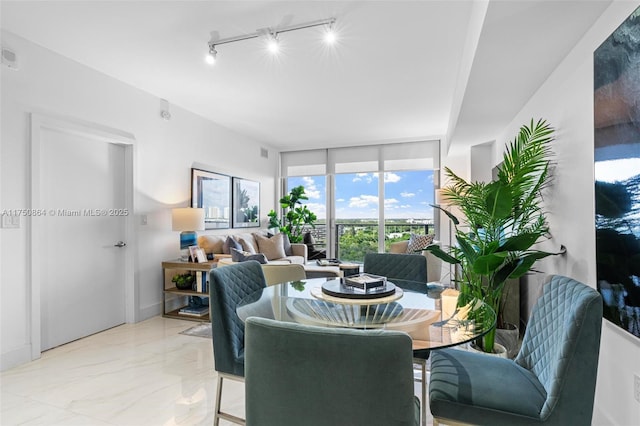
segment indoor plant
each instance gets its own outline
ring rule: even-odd
[[[300,243],[303,239],[304,226],[310,226],[315,229],[316,215],[309,210],[307,206],[302,204],[300,200],[309,200],[305,193],[305,187],[301,185],[291,189],[290,193],[279,200],[280,206],[283,210],[283,215],[280,220],[277,214],[273,209],[268,213],[269,221],[269,228],[276,228],[288,235],[290,242],[295,243]]]
[[[438,246],[430,246],[425,248],[446,262],[457,265],[460,274],[456,281],[460,290],[458,306],[464,306],[473,299],[481,299],[498,313],[506,279],[517,279],[528,272],[537,260],[555,254],[531,248],[534,244],[549,236],[547,223],[542,206],[542,191],[549,181],[550,145],[553,139],[553,129],[542,119],[536,123],[532,120],[530,124],[521,127],[518,136],[507,146],[495,181],[489,183],[477,182],[468,182],[448,169],[444,169],[449,182],[442,192],[450,207],[454,205],[464,217],[461,221],[450,212],[435,206],[445,213],[455,226],[456,246],[452,246],[446,251]],[[482,340],[482,350],[493,353],[495,333],[494,327]]]

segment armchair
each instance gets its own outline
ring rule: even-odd
[[[447,349],[434,351],[431,362],[430,407],[436,425],[437,420],[494,425],[591,425],[596,382],[602,318],[602,299],[597,291],[573,279],[556,275],[548,277],[541,296],[534,306],[521,348],[515,360],[511,360],[458,350]]]

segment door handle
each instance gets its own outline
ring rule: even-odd
[[[126,246],[126,243],[122,241],[118,241],[115,245],[114,243],[114,247],[118,247],[121,248]]]

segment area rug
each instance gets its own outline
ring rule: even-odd
[[[178,334],[181,334],[206,338],[212,338],[211,323],[202,323],[197,325],[183,331]]]

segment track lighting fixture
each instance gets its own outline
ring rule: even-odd
[[[335,18],[329,18],[327,19],[283,27],[275,28],[265,28],[256,30],[256,32],[248,34],[221,39],[208,41],[209,51],[204,60],[209,64],[215,63],[217,55],[216,46],[224,44],[261,37],[265,38],[268,50],[274,54],[278,52],[279,48],[279,36],[281,33],[304,29],[319,26],[326,26],[325,41],[330,44],[335,42],[336,36],[332,26],[336,20]]]

